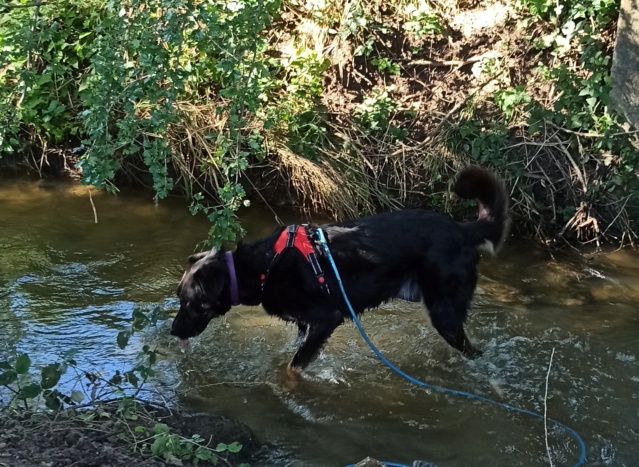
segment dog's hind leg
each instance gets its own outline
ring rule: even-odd
[[[317,358],[326,342],[336,328],[343,322],[343,318],[336,314],[333,319],[321,322],[306,323],[306,331],[300,345],[287,368],[287,373],[293,377],[297,376],[311,363]],[[302,327],[300,327],[300,333],[298,337],[302,337]]]

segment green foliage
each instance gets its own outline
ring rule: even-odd
[[[623,129],[624,119],[612,110],[610,96],[612,80],[610,72],[611,58],[609,46],[604,43],[602,32],[611,26],[611,21],[618,13],[618,2],[611,0],[565,0],[559,3],[545,0],[519,0],[518,5],[521,14],[520,27],[530,28],[541,19],[548,21],[554,26],[551,31],[538,37],[529,37],[539,52],[540,62],[536,70],[536,76],[531,82],[510,88],[503,88],[494,93],[494,101],[501,110],[506,121],[513,119],[515,115],[523,116],[530,134],[534,135],[549,123],[572,132],[568,134],[569,145],[581,153],[579,157],[584,164],[592,156],[601,157],[609,174],[586,193],[596,199],[599,193],[606,191],[615,191],[623,195],[637,196],[638,184],[634,173],[639,164],[639,151],[633,146],[630,134]],[[552,104],[534,99],[528,87],[536,85],[540,80],[554,91]],[[579,139],[579,134],[588,135],[586,139]],[[545,56],[554,60],[544,60]],[[498,157],[490,162],[498,162]]]
[[[355,2],[350,4],[346,14],[345,20],[342,24],[342,28],[340,32],[341,37],[345,40],[352,36],[356,37],[361,36],[368,31],[372,20],[365,10],[363,2]]]
[[[143,384],[151,377],[155,375],[155,371],[153,367],[157,360],[158,352],[147,345],[144,345],[138,355],[138,363],[132,368],[123,372],[117,371],[112,378],[106,381],[107,386],[114,387],[123,393],[126,393],[126,385],[135,389],[136,396],[142,388]],[[156,328],[159,321],[163,321],[167,319],[166,315],[158,306],[150,311],[146,312],[139,309],[135,309],[132,314],[132,321],[130,327],[119,332],[116,339],[118,347],[122,349],[126,348],[130,339],[136,332],[140,332],[150,328]]]
[[[416,4],[412,3],[406,5],[404,12],[408,19],[404,24],[404,29],[417,39],[435,34],[441,34],[444,30],[442,23],[429,4],[425,2],[420,2]]]
[[[23,146],[25,137],[54,144],[79,135],[81,130],[78,114],[81,106],[79,93],[92,51],[91,46],[104,4],[91,0],[60,0],[52,4],[44,3],[38,7],[0,9],[0,63],[7,64],[0,69],[0,155],[4,152],[12,152]]]
[[[401,75],[423,65],[408,60],[421,57],[421,46],[448,31],[443,8],[427,1],[405,0],[383,4],[376,2],[311,2],[271,0],[210,1],[194,0],[63,0],[35,8],[0,8],[0,55],[8,65],[0,69],[0,153],[39,143],[41,147],[63,144],[74,148],[83,170],[84,181],[116,192],[117,176],[140,170],[151,180],[158,200],[181,188],[191,199],[191,212],[210,219],[209,244],[219,246],[244,234],[235,214],[246,202],[245,172],[255,161],[278,167],[278,152],[286,150],[315,162],[345,163],[337,148],[348,148],[336,129],[331,113],[336,111],[335,100],[324,98],[326,84],[345,87],[343,96],[351,116],[351,102],[362,102],[355,110],[356,132],[366,132],[369,141],[407,140],[409,126],[417,137],[424,134],[419,125],[432,123],[439,130],[447,126],[433,121],[437,115],[401,109],[391,83],[399,84],[402,94],[417,89],[415,77]],[[482,61],[483,70],[497,87],[487,113],[463,117],[454,131],[461,139],[449,145],[459,148],[459,154],[493,166],[517,166],[502,160],[511,136],[527,128],[534,139],[551,124],[565,132],[570,150],[582,153],[578,163],[603,162],[606,174],[600,190],[618,189],[629,194],[636,190],[635,172],[639,158],[623,129],[623,121],[609,107],[612,20],[619,13],[617,0],[517,0],[517,18],[529,37],[531,59],[540,63],[527,82],[517,81],[530,73],[509,73],[507,57],[493,56]],[[386,190],[360,186],[361,197],[352,207],[378,203]],[[193,116],[193,108],[204,109],[204,123]],[[540,97],[540,88],[553,90]],[[352,173],[350,180],[365,180]]]
[[[33,412],[42,408],[42,403],[49,410],[58,411],[70,406],[76,406],[89,398],[88,407],[96,407],[94,411],[78,413],[77,418],[85,421],[93,428],[91,421],[96,418],[104,417],[109,418],[115,413],[118,417],[116,423],[129,425],[124,432],[130,435],[121,437],[133,444],[134,450],[139,447],[171,463],[191,462],[196,465],[203,461],[216,465],[220,460],[226,462],[227,455],[240,452],[243,446],[236,441],[230,444],[220,443],[211,448],[211,440],[206,440],[194,433],[189,439],[173,432],[167,424],[154,422],[150,430],[148,413],[137,406],[136,399],[144,383],[155,374],[153,367],[157,360],[158,353],[145,344],[138,357],[139,363],[130,370],[124,372],[116,371],[108,380],[102,372],[88,372],[79,370],[77,362],[72,359],[66,359],[61,362],[42,366],[38,375],[33,369],[31,358],[26,354],[19,354],[14,361],[0,361],[0,389],[5,388],[13,397],[6,406]],[[155,308],[149,311],[133,310],[130,327],[119,332],[116,343],[120,349],[126,348],[132,335],[158,326],[159,322],[167,318],[160,308]],[[87,380],[84,384],[88,391],[72,390],[64,394],[58,387],[70,366],[78,376]],[[116,411],[103,410],[104,399],[115,393],[120,396]],[[130,427],[130,422],[143,423],[134,427]],[[239,467],[249,467],[246,463]]]
[[[387,58],[376,58],[370,61],[378,70],[382,72],[386,70],[392,75],[399,75],[401,71],[400,65]]]
[[[364,95],[364,100],[359,106],[356,112],[356,117],[364,129],[373,133],[388,132],[394,138],[400,140],[406,137],[409,133],[406,129],[389,124],[392,118],[398,111],[399,105],[391,96],[394,87],[387,88],[376,88]]]
[[[157,360],[158,352],[145,344],[138,356],[139,363],[129,370],[122,372],[118,370],[109,378],[98,372],[83,372],[78,369],[76,361],[72,358],[66,358],[59,362],[42,366],[38,373],[33,371],[31,359],[27,354],[19,354],[13,363],[8,361],[0,361],[0,384],[14,396],[7,406],[21,406],[26,409],[35,409],[42,403],[51,410],[58,410],[70,405],[76,405],[86,399],[87,395],[83,391],[73,390],[64,394],[59,388],[62,376],[66,374],[69,367],[73,368],[76,374],[83,374],[86,379],[85,386],[91,389],[91,398],[94,403],[104,395],[114,392],[124,395],[133,391],[133,397],[138,394],[145,382],[155,374],[153,367]],[[166,316],[158,307],[148,312],[136,309],[133,313],[130,327],[119,332],[117,338],[117,345],[122,349],[126,348],[132,335],[152,327],[157,327],[159,321],[165,320]]]
[[[200,212],[204,213],[212,224],[209,234],[208,243],[218,248],[225,242],[229,242],[234,240],[238,234],[243,235],[244,231],[237,221],[235,212],[239,209],[241,205],[248,206],[249,202],[244,199],[245,195],[244,188],[238,183],[233,184],[229,183],[217,190],[222,205],[210,207],[202,203],[204,196],[200,193],[195,193],[190,209],[191,213],[195,215]],[[245,161],[248,154],[244,154]]]
[[[618,4],[613,0],[573,0],[557,3],[544,0],[521,0],[519,6],[531,15],[523,19],[523,26],[529,25],[535,17],[549,18],[556,25],[555,30],[534,42],[539,49],[549,49],[552,56],[561,57],[577,48],[581,51],[579,68],[569,66],[563,61],[557,61],[551,66],[539,63],[538,70],[539,76],[548,83],[556,87],[558,96],[550,110],[539,104],[531,106],[532,112],[529,121],[532,133],[538,130],[540,121],[551,120],[559,126],[575,130],[602,132],[620,123],[619,119],[609,114],[608,110],[611,85],[610,69],[611,57],[603,52],[600,34],[618,11]],[[517,105],[526,101],[513,102],[513,105]],[[523,92],[523,87],[519,85],[518,90]]]
[[[209,206],[200,198],[194,198],[194,213],[205,212],[213,224],[210,242],[218,246],[224,241],[234,239],[241,229],[234,214],[246,195],[239,181],[240,175],[248,166],[249,152],[243,148],[252,146],[253,140],[244,131],[246,112],[255,113],[260,106],[261,80],[268,72],[266,65],[258,60],[267,40],[258,33],[269,24],[272,16],[279,8],[279,0],[248,0],[232,3],[223,1],[197,2],[186,0],[112,0],[107,2],[105,12],[94,42],[93,68],[83,93],[86,110],[83,115],[87,136],[84,142],[86,152],[80,163],[85,182],[115,190],[109,182],[129,158],[136,160],[141,157],[153,179],[153,185],[158,198],[164,198],[174,186],[171,174],[172,159],[176,156],[167,137],[172,126],[182,119],[178,103],[182,100],[215,100],[218,114],[225,114],[227,125],[223,130],[211,132],[206,138],[217,142],[216,157],[204,163],[214,166],[224,177],[217,194],[222,206]]]
[[[328,59],[314,51],[302,50],[285,66],[279,63],[274,65],[277,78],[263,80],[260,98],[265,104],[264,109],[257,113],[265,119],[265,127],[276,134],[276,137],[287,141],[287,146],[294,152],[312,160],[317,160],[317,148],[322,146],[327,137],[327,131],[325,119],[325,109],[321,102],[321,96],[323,89],[323,74],[329,68],[330,63]]]
[[[451,150],[457,153],[463,153],[479,164],[489,165],[493,165],[501,169],[507,164],[503,157],[503,150],[510,141],[507,127],[498,123],[494,123],[486,126],[477,118],[466,118],[461,120],[458,124],[448,130],[446,140]]]
[[[531,103],[531,96],[525,91],[525,86],[521,85],[511,89],[501,89],[496,92],[494,96],[495,101],[502,111],[507,119],[511,119],[511,118],[516,107],[524,103]]]
[[[62,408],[64,404],[73,405],[81,402],[84,398],[84,394],[79,391],[73,391],[67,395],[60,392],[55,387],[66,372],[69,365],[75,365],[74,360],[67,360],[53,364],[49,364],[42,367],[38,376],[31,371],[32,363],[30,357],[26,354],[19,354],[13,363],[9,361],[0,361],[0,383],[12,396],[12,400],[6,405],[20,407],[28,410],[36,407],[39,403],[43,402],[47,408],[54,410]]]
[[[236,453],[240,452],[242,445],[236,442],[229,444],[219,442],[215,448],[210,447],[208,442],[198,434],[194,434],[191,438],[186,438],[178,434],[172,432],[168,425],[161,423],[157,423],[153,428],[153,434],[145,442],[146,446],[150,440],[151,442],[149,449],[154,456],[162,458],[168,462],[173,463],[181,463],[181,461],[191,461],[194,465],[198,465],[200,461],[205,461],[216,464],[222,459],[220,456],[226,453]],[[147,430],[141,426],[136,428],[136,432],[143,433]]]
[[[535,48],[538,65],[527,82],[503,85],[516,78],[496,58],[482,64],[492,86],[499,86],[492,94],[493,106],[482,106],[484,101],[470,97],[460,119],[456,123],[445,126],[444,141],[448,149],[479,164],[493,166],[508,179],[514,194],[513,210],[521,210],[522,219],[530,219],[530,225],[542,237],[573,235],[582,241],[636,238],[626,206],[636,201],[639,191],[636,171],[639,166],[639,152],[633,144],[634,134],[626,130],[623,118],[614,112],[610,102],[611,80],[611,46],[608,34],[618,7],[611,1],[567,0],[559,3],[542,0],[521,0],[519,4],[519,23],[531,34],[528,38]],[[619,229],[607,237],[607,233],[619,219]],[[579,184],[570,180],[573,175],[580,178]],[[604,230],[598,227],[612,221]]]
[[[549,20],[558,24],[565,24],[570,21],[588,20],[592,21],[591,26],[599,26],[604,25],[609,22],[611,18],[617,14],[619,9],[619,3],[614,0],[564,0],[560,2],[549,0],[518,0],[516,4],[520,10],[527,11],[531,16],[524,21]]]

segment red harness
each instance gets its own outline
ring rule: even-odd
[[[284,229],[281,233],[274,245],[275,256],[265,274],[261,275],[262,285],[262,289],[273,267],[279,259],[282,252],[288,248],[294,248],[299,251],[310,265],[323,292],[330,295],[330,291],[326,282],[323,271],[320,265],[308,232],[305,225],[291,225]]]

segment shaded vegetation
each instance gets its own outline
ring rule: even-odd
[[[447,194],[449,181],[459,168],[471,162],[493,167],[507,179],[512,192],[516,228],[545,240],[630,243],[637,239],[631,213],[637,206],[638,135],[610,108],[610,71],[619,3],[612,0],[519,0],[513,4],[471,5],[459,2],[430,2],[414,0],[352,2],[273,0],[212,1],[182,0],[62,0],[56,4],[15,2],[1,7],[0,52],[4,65],[0,70],[0,151],[23,157],[40,171],[56,157],[81,169],[84,182],[113,191],[128,177],[152,185],[158,200],[177,190],[191,198],[191,211],[209,216],[211,244],[232,240],[243,231],[234,213],[252,200],[290,201],[306,212],[321,211],[339,219],[402,206],[453,207]]]

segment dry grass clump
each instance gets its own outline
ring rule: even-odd
[[[166,136],[173,151],[173,163],[175,170],[179,177],[175,184],[185,186],[188,196],[198,191],[205,193],[213,197],[217,197],[217,192],[224,184],[223,175],[220,170],[217,143],[210,135],[224,134],[228,115],[217,113],[215,103],[194,104],[190,102],[179,102],[178,108],[182,118],[179,123],[174,123]]]
[[[619,244],[637,241],[626,199],[620,199],[603,187],[608,183],[616,163],[614,157],[595,153],[588,141],[592,136],[548,125],[533,136],[528,134],[524,106],[516,107],[509,115],[499,108],[494,93],[528,83],[525,89],[541,102],[554,96],[552,88],[535,74],[530,45],[509,15],[514,13],[504,6],[500,24],[487,27],[474,21],[472,34],[467,36],[464,28],[477,14],[456,1],[440,1],[432,4],[432,12],[441,19],[444,33],[417,37],[409,35],[403,25],[409,19],[390,15],[389,11],[403,11],[408,2],[386,4],[380,1],[364,2],[365,11],[357,10],[356,2],[345,3],[310,1],[303,4],[286,3],[269,39],[271,55],[278,57],[278,86],[269,87],[268,104],[275,107],[282,118],[266,129],[266,104],[260,115],[244,115],[243,138],[257,129],[262,139],[262,152],[249,157],[253,165],[243,172],[242,178],[268,203],[291,201],[306,214],[320,212],[338,220],[384,210],[414,207],[451,208],[450,183],[462,166],[475,163],[491,166],[503,176],[511,188],[513,217],[520,230],[547,241],[566,237],[583,243],[609,241]],[[179,103],[184,120],[172,126],[167,136],[174,151],[173,163],[189,193],[204,192],[214,197],[230,178],[223,161],[248,148],[228,141],[227,114],[218,112],[226,103],[210,101],[198,104]],[[295,150],[290,122],[304,112],[314,112],[314,123],[326,132],[313,140],[311,153]],[[362,121],[360,111],[374,90],[382,90],[394,104],[383,125],[374,128]],[[464,125],[469,121],[499,123],[506,144],[486,142],[485,152],[470,151],[463,146],[476,143],[491,130],[481,127],[463,142]],[[373,60],[383,55],[402,70],[397,74],[378,69]],[[331,63],[315,81],[306,71],[325,59]],[[372,39],[378,48],[370,57],[354,51]],[[401,138],[391,129],[407,131]],[[484,16],[493,11],[487,6]]]

